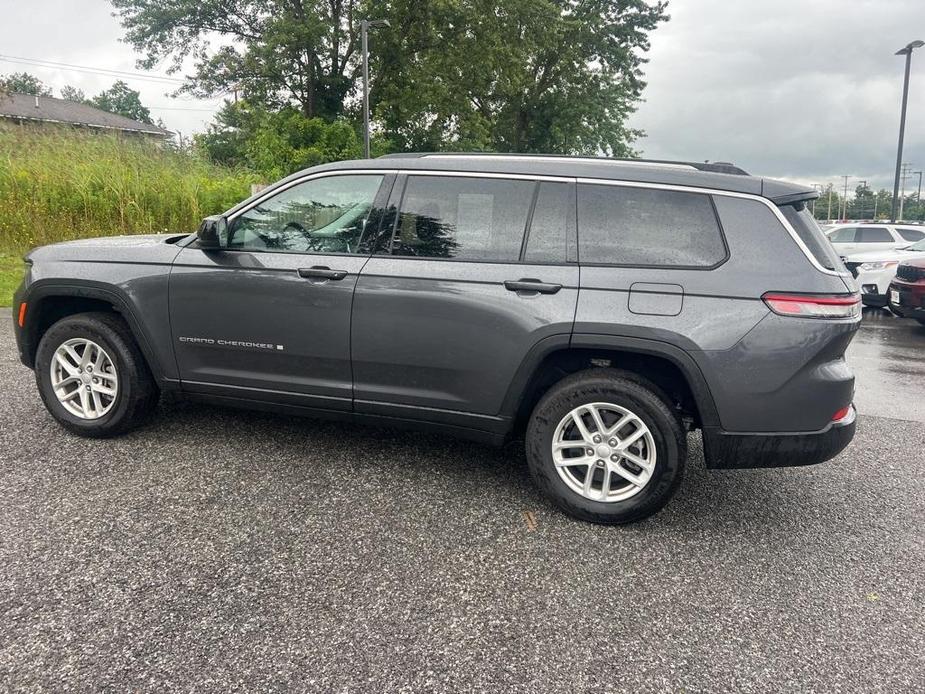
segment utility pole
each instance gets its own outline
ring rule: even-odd
[[[818,190],[821,195],[824,191],[823,185],[814,182],[813,186],[814,190]],[[815,220],[815,209],[816,201],[815,197],[812,201],[812,214]]]
[[[901,170],[901,191],[899,199],[899,214],[897,220],[893,221],[902,221],[904,214],[905,182],[911,170],[912,166],[911,164],[903,164]]]
[[[832,217],[831,213],[832,209],[832,199],[833,187],[831,183],[828,186],[828,204],[827,217],[827,221],[832,221]]]
[[[848,182],[849,176],[847,175],[841,176],[844,180],[844,190],[843,211],[841,215],[841,219],[843,220],[847,219],[848,191]]]
[[[390,22],[387,20],[369,20],[363,19],[361,22],[361,46],[362,58],[363,92],[364,132],[364,157],[368,159],[370,156],[370,128],[369,95],[368,46],[368,33],[369,29],[383,26],[390,27]]]

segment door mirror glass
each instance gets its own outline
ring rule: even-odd
[[[216,215],[205,218],[202,222],[197,233],[198,244],[200,248],[215,250],[223,248],[227,245],[227,219],[222,215]]]

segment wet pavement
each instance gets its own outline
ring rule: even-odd
[[[0,691],[267,692],[633,692],[921,692],[925,674],[925,426],[911,418],[922,416],[925,331],[912,321],[868,317],[848,356],[858,373],[859,420],[856,438],[835,460],[814,467],[710,472],[705,469],[699,435],[691,434],[689,463],[677,494],[660,514],[630,527],[608,528],[575,521],[553,508],[532,486],[520,448],[493,449],[447,438],[166,402],[147,426],[111,441],[81,439],[65,433],[42,408],[32,376],[15,358],[9,311],[0,315]]]
[[[925,422],[925,326],[920,326],[915,320],[897,318],[884,309],[865,309],[862,327],[849,347],[847,358],[856,375],[856,388],[855,403],[859,413],[913,421]]]

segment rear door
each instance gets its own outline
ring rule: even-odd
[[[351,410],[350,317],[353,292],[359,272],[369,256],[366,239],[375,226],[392,178],[378,173],[341,174],[313,177],[272,193],[230,218],[227,238],[222,250],[204,250],[192,245],[178,254],[169,282],[170,316],[182,388],[191,392],[283,402],[328,409]]]
[[[876,251],[889,250],[899,246],[904,245],[901,241],[897,241],[889,229],[885,227],[873,226],[859,227],[854,246],[855,251],[859,252],[864,251]]]
[[[498,419],[504,397],[519,366],[537,342],[557,336],[567,344],[577,302],[578,268],[574,260],[574,184],[570,179],[537,181],[527,178],[469,175],[430,175],[417,172],[395,187],[393,235],[363,268],[356,288],[353,317],[353,360],[356,412],[448,421],[479,428],[490,418]]]
[[[828,236],[829,241],[831,242],[840,256],[845,257],[857,249],[856,240],[859,229],[856,227],[844,227],[831,232]]]

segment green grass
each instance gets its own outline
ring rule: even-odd
[[[202,217],[221,211],[246,197],[256,177],[250,172],[217,166],[196,155],[178,151],[134,137],[82,132],[71,129],[45,129],[5,125],[0,128],[0,254],[16,257],[34,247],[60,241],[86,237],[138,233],[194,231]],[[8,271],[5,263],[3,286],[5,291]]]
[[[13,293],[21,281],[24,269],[24,264],[21,258],[17,256],[0,255],[0,307],[7,307],[11,306]]]

